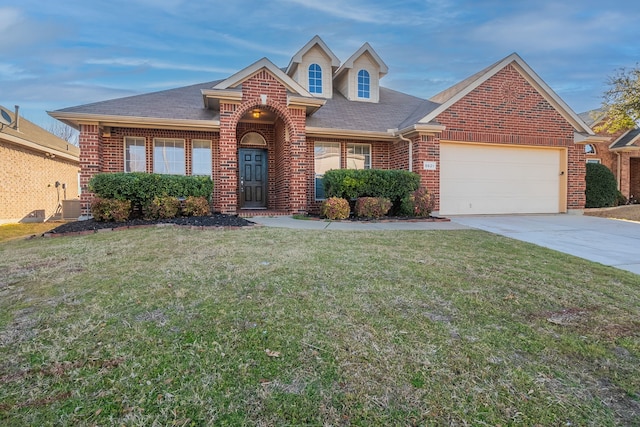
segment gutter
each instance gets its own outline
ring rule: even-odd
[[[413,161],[413,141],[405,137],[400,133],[398,133],[398,137],[402,140],[406,142],[408,142],[408,147],[409,165],[408,169],[410,173],[411,172],[413,171],[412,167]]]

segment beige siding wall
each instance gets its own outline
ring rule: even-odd
[[[42,221],[56,214],[58,203],[65,199],[73,199],[78,198],[78,179],[79,163],[59,158],[49,158],[43,153],[0,140],[0,224],[24,221]],[[60,183],[59,187],[55,187],[56,180]],[[64,182],[66,190],[61,187]]]
[[[302,61],[297,70],[298,83],[299,83],[309,91],[309,83],[308,76],[309,66],[314,63],[319,65],[322,69],[322,86],[323,92],[320,94],[312,94],[315,96],[327,98],[331,98],[333,93],[332,82],[332,76],[331,59],[325,54],[321,48],[316,45],[303,56]]]

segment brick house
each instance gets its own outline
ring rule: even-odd
[[[79,195],[78,175],[80,170],[79,149],[27,120],[19,116],[17,107],[14,113],[0,105],[0,111],[4,119],[0,125],[0,224],[8,223],[45,221],[62,215],[62,209],[65,199],[77,199]]]
[[[635,128],[611,134],[605,131],[597,133],[603,140],[590,143],[585,145],[586,162],[601,163],[608,167],[613,173],[616,178],[620,192],[628,199],[640,200],[640,128]],[[600,109],[583,113],[578,115],[593,129],[603,122],[605,115]]]
[[[138,171],[181,174],[210,174],[214,181],[213,205],[216,211],[233,214],[262,209],[283,213],[316,212],[323,197],[322,176],[327,170],[338,168],[408,169],[419,173],[422,184],[435,194],[438,214],[538,213],[580,211],[584,208],[585,144],[597,136],[517,54],[512,54],[427,100],[380,86],[389,68],[367,42],[342,63],[318,35],[294,54],[286,68],[280,68],[265,57],[223,80],[63,109],[48,114],[80,130],[82,203],[85,214],[92,195],[85,190],[89,180],[95,173]]]

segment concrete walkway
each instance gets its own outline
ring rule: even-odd
[[[453,216],[450,222],[426,222],[422,221],[412,222],[334,222],[318,220],[297,220],[290,216],[249,218],[251,221],[271,227],[317,230],[451,230],[476,228],[518,240],[524,241],[606,265],[640,274],[640,223],[629,222],[578,215],[557,214],[555,215],[500,215],[478,216]]]

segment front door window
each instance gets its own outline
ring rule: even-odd
[[[239,176],[240,182],[240,200],[241,208],[248,209],[262,209],[267,207],[267,150],[243,148],[239,150],[240,164],[240,172]]]

